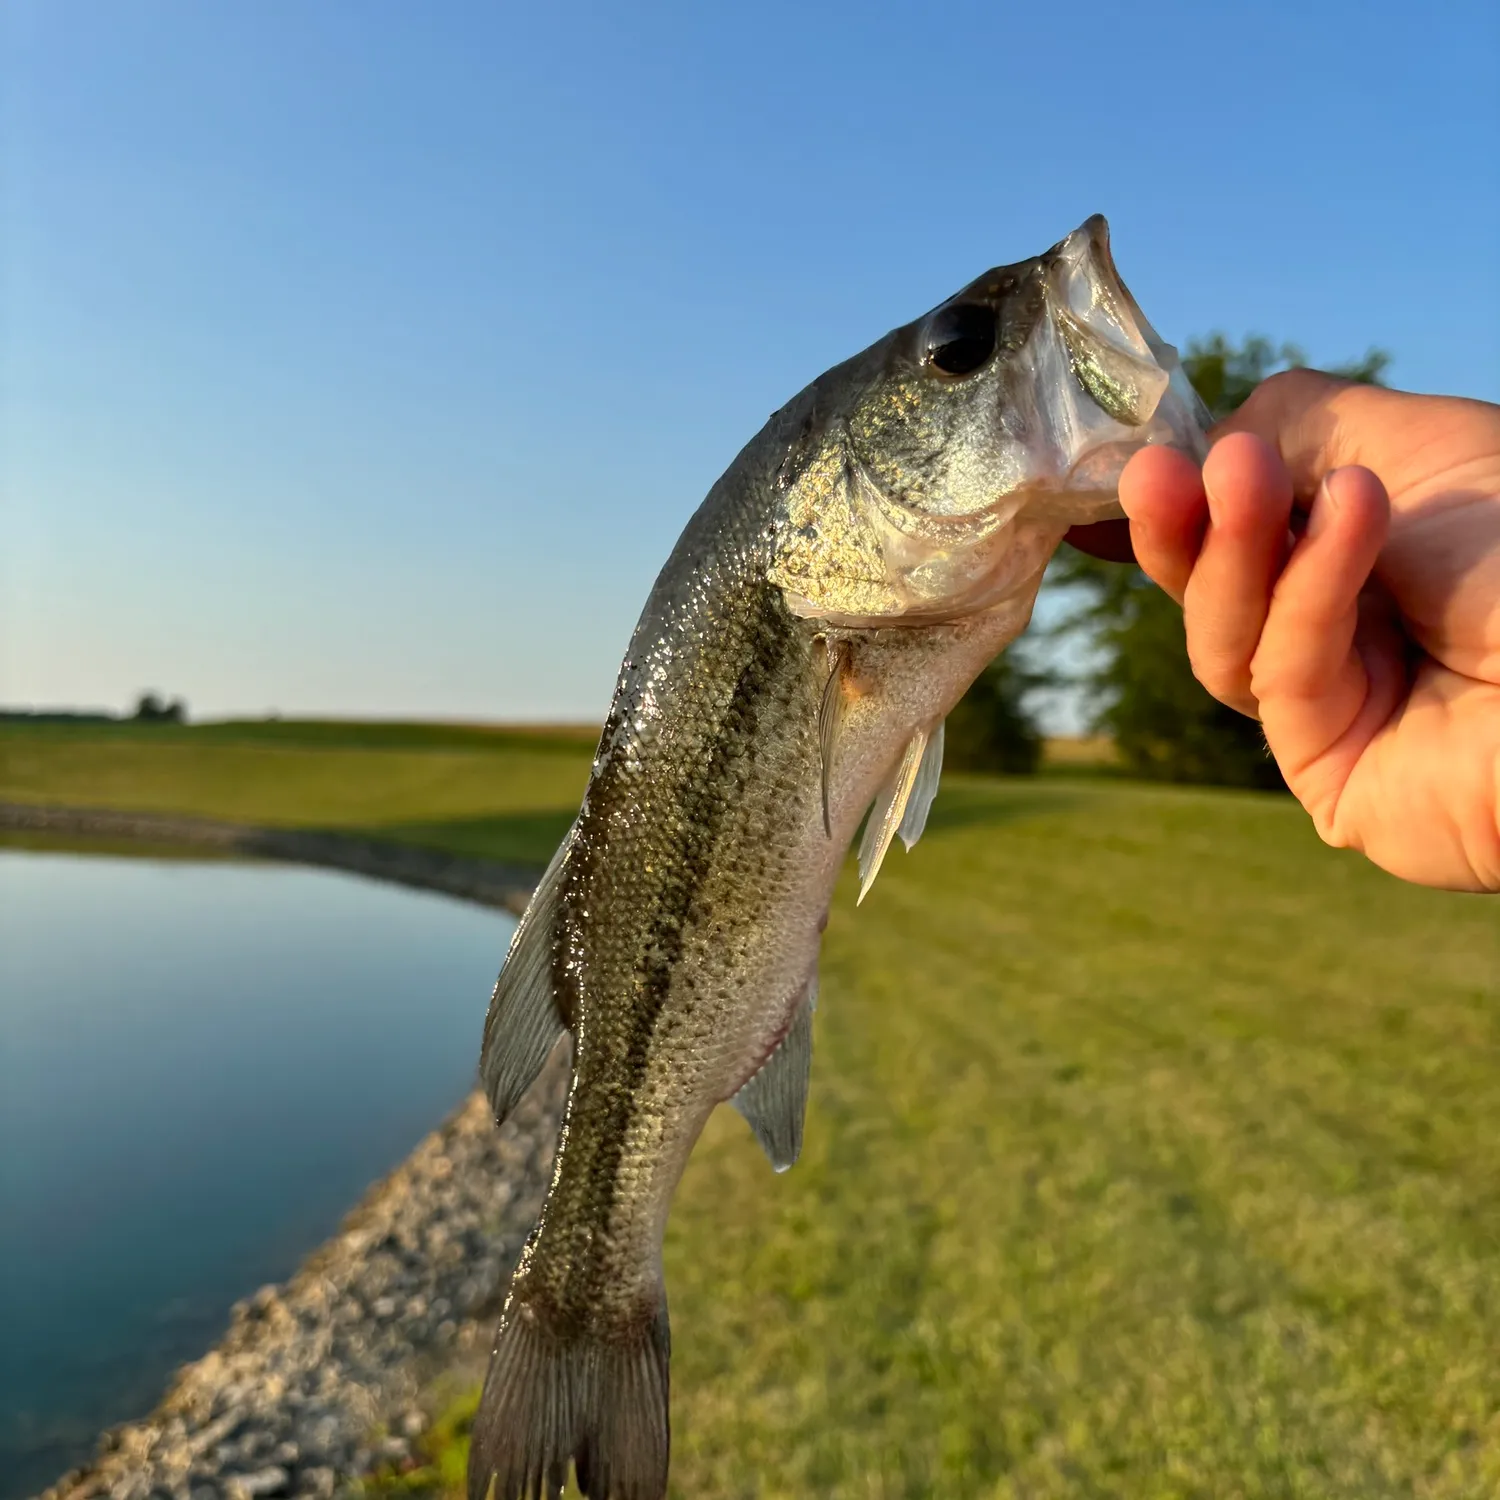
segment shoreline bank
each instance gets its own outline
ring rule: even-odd
[[[521,915],[541,870],[415,845],[385,841],[329,830],[250,825],[192,816],[0,801],[0,833],[84,839],[207,851],[219,854],[327,868],[443,894]]]
[[[545,1193],[567,1081],[566,1059],[559,1053],[504,1129],[496,1130],[484,1097],[475,1091],[393,1171],[370,1188],[333,1237],[311,1253],[285,1284],[265,1287],[235,1305],[226,1334],[201,1358],[180,1368],[150,1414],[104,1432],[94,1456],[43,1490],[41,1500],[245,1500],[257,1496],[328,1500],[374,1470],[410,1464],[413,1439],[427,1424],[417,1400],[426,1385],[454,1365],[481,1359],[514,1264]],[[0,802],[0,833],[97,840],[149,848],[187,849],[324,867],[445,894],[514,913],[524,909],[536,871],[331,832],[252,827],[206,819]]]

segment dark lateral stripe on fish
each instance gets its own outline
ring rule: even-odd
[[[636,1023],[626,1030],[626,1050],[615,1059],[622,1088],[612,1098],[608,1121],[595,1116],[590,1134],[599,1136],[588,1172],[613,1209],[620,1182],[619,1166],[626,1142],[625,1125],[637,1104],[684,949],[685,935],[744,785],[755,762],[753,746],[766,720],[786,713],[796,700],[812,691],[802,657],[793,640],[798,628],[778,589],[758,582],[753,626],[738,634],[741,645],[736,681],[699,769],[677,790],[685,836],[674,851],[672,865],[677,877],[656,887],[640,944],[649,957],[635,1004]],[[590,792],[590,818],[606,820],[616,809],[629,816],[636,792],[606,769]],[[587,880],[595,848],[585,835],[578,869],[568,880],[571,898]],[[563,970],[558,977],[569,991],[572,981]]]

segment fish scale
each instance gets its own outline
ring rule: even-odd
[[[470,1500],[558,1497],[571,1469],[590,1500],[662,1500],[668,1476],[669,1334],[660,1252],[671,1196],[711,1110],[734,1101],[779,1170],[796,1161],[808,1086],[818,945],[843,855],[873,802],[860,854],[862,898],[897,831],[909,847],[919,836],[940,775],[943,717],[982,669],[1026,624],[1045,565],[1070,526],[1119,514],[1115,486],[1126,457],[1148,443],[1170,443],[1202,456],[1204,418],[1170,347],[1157,338],[1114,270],[1103,220],[1096,217],[1041,256],[993,271],[819,379],[773,416],[714,487],[687,526],[653,587],[627,652],[581,810],[517,929],[487,1016],[480,1068],[498,1120],[509,1114],[563,1033],[572,1032],[573,1072],[549,1193],[510,1288],[473,1431]]]

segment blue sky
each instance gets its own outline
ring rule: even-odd
[[[1098,209],[1111,217],[1119,265],[1157,327],[1175,342],[1215,329],[1299,340],[1316,363],[1388,347],[1395,384],[1500,399],[1500,26],[1493,3],[1178,5],[515,5],[356,0],[10,0],[4,15],[0,577],[0,703],[124,705],[146,686],[185,695],[195,713],[359,713],[493,719],[597,719],[649,582],[702,494],[774,408],[823,369],[930,306],[989,265],[1033,254]]]

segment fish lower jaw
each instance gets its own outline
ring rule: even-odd
[[[1125,519],[1125,513],[1115,490],[1102,491],[1095,487],[1070,488],[1066,481],[1054,490],[1040,491],[1031,504],[1030,515],[1040,522],[1049,523],[1065,530],[1074,526],[1094,524],[1102,521]]]

